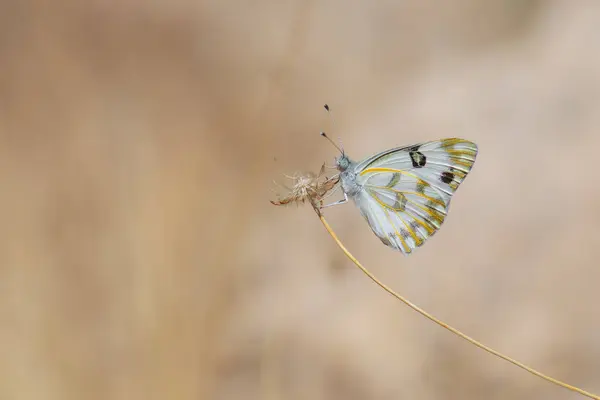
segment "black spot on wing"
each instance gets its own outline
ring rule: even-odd
[[[441,181],[447,184],[451,183],[452,182],[454,178],[454,174],[452,172],[444,171],[441,175],[440,177]]]
[[[425,166],[426,164],[426,156],[422,153],[418,151],[412,151],[412,147],[410,152],[409,150],[409,155],[411,159],[413,167],[416,168],[421,168]],[[417,147],[418,148],[417,146],[413,147],[413,148]]]

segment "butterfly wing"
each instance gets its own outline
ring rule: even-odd
[[[456,138],[450,138],[389,150],[369,158],[356,165],[356,183],[363,187],[361,193],[355,197],[358,207],[376,235],[387,245],[408,254],[415,248],[420,246],[441,227],[447,214],[452,196],[471,169],[477,154],[477,146],[469,141]]]

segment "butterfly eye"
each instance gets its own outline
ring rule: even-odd
[[[339,170],[342,171],[346,170],[349,167],[350,163],[349,159],[344,155],[342,154],[343,155],[336,159],[336,163],[338,167]]]

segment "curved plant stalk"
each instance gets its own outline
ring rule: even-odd
[[[380,287],[412,309],[435,323],[463,339],[476,346],[493,355],[511,363],[516,366],[534,375],[554,384],[592,399],[600,400],[600,397],[576,387],[560,381],[544,374],[489,347],[479,342],[447,324],[443,322],[411,302],[380,281],[350,253],[342,243],[313,202],[313,207],[318,216],[325,228],[347,257],[368,277]]]

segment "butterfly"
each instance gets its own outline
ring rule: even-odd
[[[339,180],[344,196],[343,200],[323,206],[323,208],[344,203],[352,199],[376,236],[386,245],[407,255],[422,244],[439,230],[447,215],[452,196],[470,171],[476,159],[478,148],[476,144],[470,141],[458,138],[447,138],[404,147],[395,148],[378,153],[359,162],[352,161],[329,137],[322,133],[342,153],[336,160],[336,166],[339,171]]]

